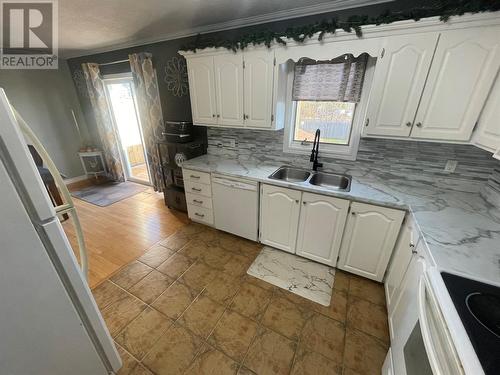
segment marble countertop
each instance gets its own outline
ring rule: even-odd
[[[492,284],[500,285],[500,219],[497,215],[498,210],[479,195],[477,182],[468,182],[437,177],[432,178],[416,175],[399,176],[388,171],[378,170],[361,165],[351,170],[341,171],[352,176],[351,188],[349,192],[341,192],[307,184],[289,183],[267,178],[282,165],[269,163],[264,164],[251,160],[230,159],[213,155],[204,155],[184,162],[183,167],[199,171],[214,173],[251,180],[368,203],[407,210],[412,214],[426,242],[431,255],[440,270],[456,273]]]

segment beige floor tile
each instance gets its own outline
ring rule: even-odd
[[[172,284],[173,280],[168,276],[155,270],[154,270],[132,287],[129,291],[137,297],[149,304],[150,304],[160,295]]]
[[[351,275],[349,285],[349,294],[382,306],[385,306],[385,294],[383,284],[378,283],[368,279],[353,275]]]
[[[344,292],[348,292],[349,290],[349,285],[350,279],[349,274],[338,269],[336,269],[335,272],[333,288],[340,291]]]
[[[144,367],[143,368],[142,364],[138,364],[133,370],[130,375],[154,375],[153,373]]]
[[[298,340],[305,323],[312,314],[308,311],[282,297],[278,297],[272,299],[262,319],[261,323],[265,326],[293,340]]]
[[[265,281],[248,274],[246,274],[242,277],[242,281],[252,284],[264,289],[271,291],[277,290],[278,289],[276,286]]]
[[[151,267],[156,268],[176,252],[163,246],[159,244],[154,245],[154,246],[147,250],[147,252],[141,256],[138,260],[147,265]]]
[[[243,366],[241,366],[237,373],[237,375],[257,375],[256,373],[250,370]]]
[[[226,306],[227,306],[231,303],[233,298],[238,291],[241,285],[241,280],[225,273],[218,273],[213,280],[210,281],[205,287],[204,295]]]
[[[360,374],[371,375],[379,375],[388,350],[388,347],[376,339],[371,336],[359,331],[347,328],[346,335],[346,340],[344,360],[344,366],[345,366],[356,371]]]
[[[154,309],[148,307],[119,334],[115,339],[119,344],[138,359],[142,359],[147,352],[161,335],[165,331],[171,326],[172,322]]]
[[[208,245],[204,242],[200,240],[193,240],[188,243],[188,244],[178,251],[178,254],[181,254],[194,261],[198,260],[201,257],[207,252],[209,251],[208,249]]]
[[[220,351],[207,344],[205,344],[200,352],[185,374],[188,375],[231,375],[235,374],[238,368],[238,364]]]
[[[249,318],[259,321],[263,314],[272,297],[272,292],[258,287],[249,283],[244,283],[234,298],[230,308]]]
[[[257,331],[257,323],[235,312],[228,310],[226,310],[213,331],[208,340],[210,344],[221,350],[235,360],[239,362],[242,360]]]
[[[358,298],[350,295],[349,299],[347,319],[348,325],[352,328],[362,331],[376,337],[389,345],[389,332],[386,308]]]
[[[174,279],[177,279],[181,275],[192,265],[194,261],[180,254],[175,254],[172,256],[159,266],[158,265],[157,270],[169,276]]]
[[[240,255],[233,254],[226,264],[224,265],[223,272],[227,273],[234,277],[241,277],[245,275],[250,265],[254,261],[244,256]]]
[[[250,347],[244,362],[244,366],[258,374],[272,374],[281,375],[289,374],[292,364],[292,362],[296,348],[296,343],[272,331],[265,328],[261,328]]]
[[[131,287],[152,271],[152,268],[143,263],[136,261],[134,261],[122,269],[116,274],[109,279],[121,287],[128,290]]]
[[[98,306],[101,311],[110,305],[125,297],[127,294],[123,289],[114,284],[108,280],[106,280],[96,288],[92,292],[94,298]]]
[[[221,248],[236,254],[245,256],[254,259],[260,252],[263,246],[261,244],[239,237],[232,235],[228,234],[220,237],[218,244]]]
[[[127,293],[124,297],[105,308],[102,312],[102,315],[110,332],[113,337],[117,334],[129,323],[141,313],[146,307],[144,303],[135,297]]]
[[[197,298],[188,308],[179,319],[179,323],[183,325],[202,338],[207,338],[213,329],[224,311],[225,307],[217,303],[202,295]]]
[[[122,366],[120,369],[117,373],[117,375],[131,375],[133,374],[133,370],[138,366],[138,362],[128,353],[121,347],[118,345],[116,345],[117,349],[122,361]]]
[[[302,332],[300,342],[304,349],[316,352],[330,359],[338,364],[342,364],[343,356],[345,333],[345,326],[341,323],[316,313],[308,320]]]
[[[209,282],[213,280],[219,272],[200,261],[199,261],[194,264],[180,277],[179,281],[180,281],[189,287],[193,289],[201,292]]]
[[[222,271],[227,262],[231,259],[232,254],[229,252],[218,247],[209,247],[205,253],[201,257],[205,263],[211,267]]]
[[[167,375],[182,374],[189,366],[202,346],[203,342],[197,337],[181,326],[174,325],[166,331],[154,345],[142,362],[157,375]]]
[[[177,319],[192,302],[197,297],[198,293],[177,281],[168,288],[153,302],[152,306],[159,311],[172,319]]]
[[[178,231],[160,242],[160,246],[161,245],[175,252],[176,252],[186,245],[190,240],[189,236],[186,234],[182,232],[182,228]]]
[[[330,306],[326,307],[319,304],[315,304],[313,308],[315,311],[320,313],[331,318],[339,321],[345,323],[346,319],[347,309],[347,296],[345,292],[334,290],[331,299]]]
[[[342,375],[342,366],[318,353],[304,349],[302,345],[299,345],[294,361],[291,373],[289,374],[293,375]]]

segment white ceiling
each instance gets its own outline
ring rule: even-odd
[[[64,57],[70,57],[135,45],[193,35],[197,33],[231,28],[275,20],[283,19],[391,1],[390,0],[219,0],[58,0],[59,24],[59,44],[60,54]]]

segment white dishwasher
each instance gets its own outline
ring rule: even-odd
[[[258,234],[258,215],[259,199],[258,182],[212,174],[212,187],[214,218],[216,228],[257,242]]]

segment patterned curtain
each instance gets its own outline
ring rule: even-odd
[[[104,156],[108,170],[108,177],[116,181],[125,181],[124,173],[119,150],[120,145],[118,135],[111,117],[106,97],[104,84],[99,71],[99,65],[94,63],[83,63],[82,67],[87,87],[88,93],[93,109],[102,146]]]
[[[302,59],[296,64],[293,88],[293,100],[310,101],[322,101],[359,102],[368,55],[363,54],[356,58],[351,55],[345,55],[330,61],[323,61],[319,62],[308,59]]]
[[[157,142],[162,139],[161,134],[163,127],[163,121],[156,72],[153,66],[152,59],[152,55],[148,53],[129,54],[130,64],[136,90],[140,120],[145,144],[149,167],[151,181],[155,191],[163,191],[163,182],[159,157],[157,147]]]

